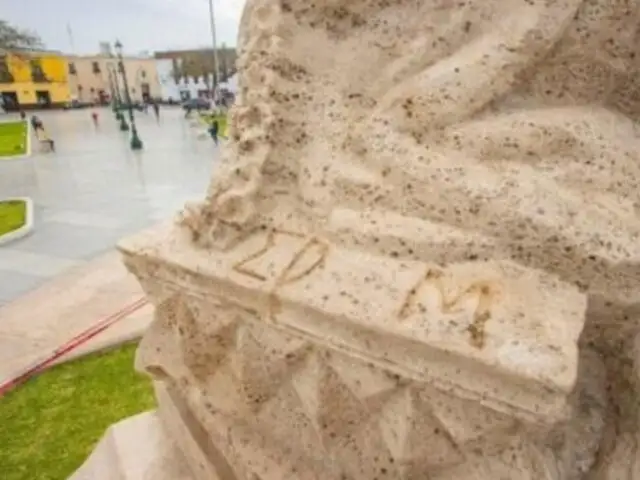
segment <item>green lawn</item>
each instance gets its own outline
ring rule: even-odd
[[[18,121],[16,122],[0,122],[0,159],[9,158],[15,156],[27,154],[28,132],[27,122],[22,121]]]
[[[116,350],[84,358],[55,368],[32,380],[0,399],[0,480],[66,480],[85,460],[110,425],[126,417],[154,408],[155,402],[150,381],[145,377],[135,372],[133,368],[135,345],[129,345]]]
[[[16,230],[25,225],[27,213],[27,206],[25,202],[21,200],[0,200],[0,237],[15,230]]]

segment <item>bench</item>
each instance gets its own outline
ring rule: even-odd
[[[47,134],[44,129],[40,128],[35,130],[35,135],[38,141],[39,145],[40,151],[45,153],[50,152],[55,152],[55,142]]]
[[[55,151],[55,144],[54,140],[53,140],[44,134],[42,134],[37,137],[40,149],[40,151],[44,153],[53,152]]]

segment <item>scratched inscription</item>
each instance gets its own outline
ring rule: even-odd
[[[282,269],[275,274],[274,280],[270,287],[269,296],[269,309],[266,316],[271,322],[275,321],[275,315],[279,309],[279,302],[276,291],[282,286],[296,282],[311,274],[315,270],[324,266],[329,250],[329,245],[316,237],[311,237],[306,239],[293,254],[288,262],[282,265]],[[301,239],[305,238],[301,235],[293,232],[273,230],[267,234],[264,245],[257,250],[235,264],[233,268],[236,272],[264,282],[269,280],[265,275],[251,268],[251,264],[267,257],[277,245],[278,239],[287,237]]]
[[[470,344],[477,348],[483,348],[485,344],[485,326],[491,317],[491,308],[497,293],[496,287],[488,281],[477,281],[455,294],[447,295],[443,279],[444,275],[442,271],[432,268],[427,268],[425,273],[413,287],[408,292],[398,314],[400,320],[404,320],[414,313],[426,313],[426,308],[419,300],[420,293],[427,287],[437,290],[439,297],[439,306],[441,313],[447,314],[461,311],[469,298],[477,298],[476,308],[473,313],[472,321],[467,328],[470,338]]]

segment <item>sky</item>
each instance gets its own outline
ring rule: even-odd
[[[98,53],[100,42],[114,42],[117,38],[123,43],[125,53],[134,54],[164,50],[211,47],[212,41],[209,19],[209,0],[0,0],[0,17],[16,26],[27,29],[39,34],[48,49],[59,50],[67,53],[86,54]],[[218,45],[235,46],[239,21],[246,0],[213,0],[214,4]]]

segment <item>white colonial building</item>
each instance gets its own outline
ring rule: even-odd
[[[209,74],[207,79],[203,76],[198,78],[188,77],[181,78],[176,82],[173,67],[173,60],[169,59],[156,59],[158,77],[160,85],[162,98],[165,101],[172,101],[179,102],[200,97],[209,98],[209,91],[213,81],[213,75]],[[235,95],[237,94],[237,75],[233,75],[226,82],[219,85],[219,90],[226,90]]]

